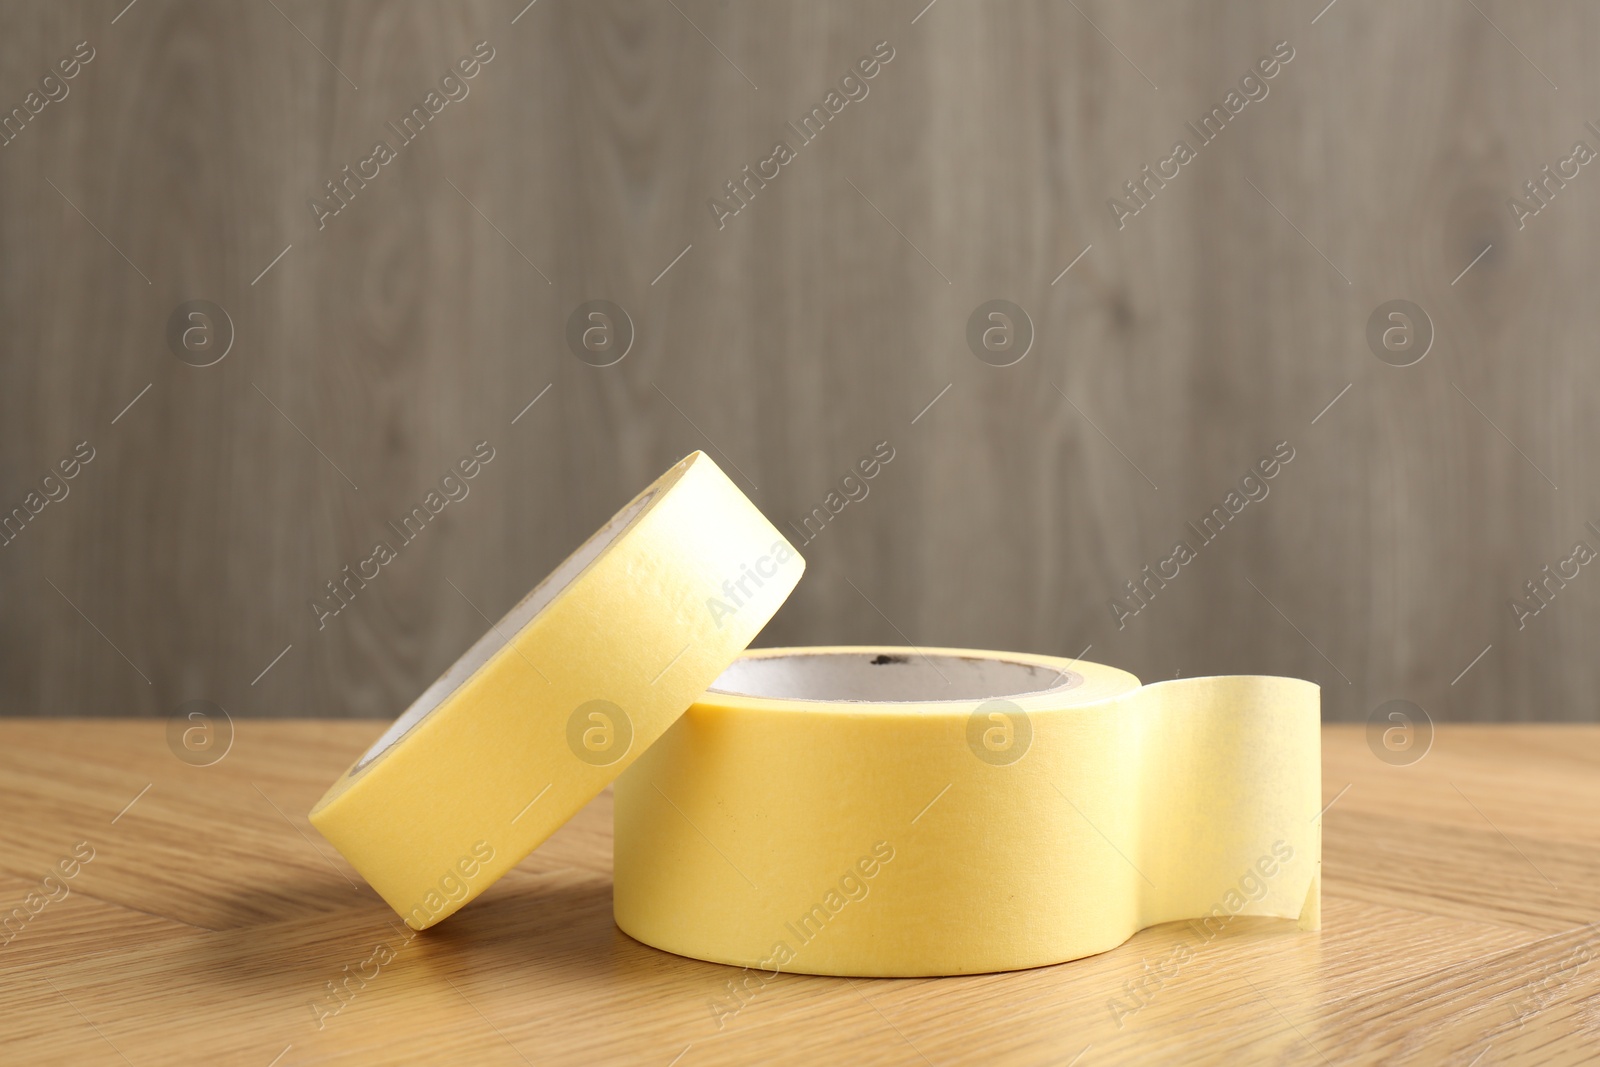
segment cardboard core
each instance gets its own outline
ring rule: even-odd
[[[923,655],[912,649],[872,650],[740,658],[709,687],[712,693],[795,701],[915,703],[979,700],[1066,691],[1084,683],[1081,675],[1025,661],[941,654]]]

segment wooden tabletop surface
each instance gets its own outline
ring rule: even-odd
[[[0,720],[0,915],[27,914],[0,931],[0,1062],[155,1065],[194,1062],[274,1067],[319,1063],[834,1064],[1416,1063],[1420,1064],[1593,1063],[1600,1051],[1600,726],[1441,726],[1430,752],[1413,766],[1390,766],[1373,756],[1361,727],[1325,727],[1324,929],[1306,934],[1287,921],[1241,920],[1202,946],[1183,923],[1154,928],[1097,957],[1033,971],[940,979],[862,980],[783,975],[717,1022],[734,970],[662,953],[632,941],[611,922],[611,797],[603,796],[465,911],[415,937],[307,823],[306,813],[326,787],[381,730],[374,722],[239,721],[227,756],[205,768],[174,756],[164,721]],[[343,1000],[329,991],[349,973],[362,975]]]

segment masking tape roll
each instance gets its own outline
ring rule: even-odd
[[[1285,917],[1313,930],[1320,919],[1320,689],[1308,681],[1256,676],[1193,678],[1141,686],[1133,675],[1106,666],[1033,655],[945,649],[818,648],[754,650],[741,658],[615,784],[614,915],[619,928],[639,941],[677,954],[764,971],[883,977],[980,973],[1053,964],[1111,949],[1148,925],[1192,918],[1213,934],[1235,915]]]
[[[680,462],[620,511],[484,635],[417,699],[314,808],[309,819],[412,928],[423,929],[452,914],[528,854],[628,767],[744,649],[792,590],[805,566],[799,554],[709,458],[698,451]]]

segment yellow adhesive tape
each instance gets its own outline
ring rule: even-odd
[[[533,850],[630,765],[740,654],[792,590],[805,566],[797,552],[709,458],[698,451],[668,471],[577,550],[435,681],[320,801],[310,820],[412,928],[424,929],[453,913]]]
[[[1187,919],[1214,933],[1236,915],[1288,917],[1313,930],[1320,920],[1320,689],[1305,680],[1250,676],[1183,679],[1142,686],[1134,676],[1110,667],[1033,655],[943,649],[815,648],[760,650],[742,656],[615,784],[614,914],[619,928],[641,942],[678,954],[762,971],[864,976],[920,976],[989,972],[1058,963],[1111,949],[1148,925]]]

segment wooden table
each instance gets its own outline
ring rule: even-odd
[[[786,975],[765,987],[719,1028],[711,1010],[734,971],[642,947],[614,928],[610,907],[610,794],[603,796],[461,915],[415,938],[306,822],[306,813],[327,785],[380,730],[373,722],[239,721],[230,752],[212,767],[187,766],[169,750],[163,721],[0,720],[0,905],[18,908],[63,859],[75,877],[50,883],[54,900],[1,935],[0,1048],[3,1063],[300,1065],[313,1063],[678,1064],[1125,1063],[1582,1063],[1600,1056],[1600,726],[1441,726],[1431,752],[1412,767],[1390,767],[1371,754],[1360,727],[1325,728],[1324,930],[1310,935],[1278,921],[1240,920],[1175,969],[1169,955],[1193,930],[1179,923],[1146,931],[1102,956],[1027,972],[941,979],[867,981]],[[1108,1005],[1144,981],[1139,1009],[1117,1021]],[[344,1001],[329,992],[348,973],[364,974]]]

